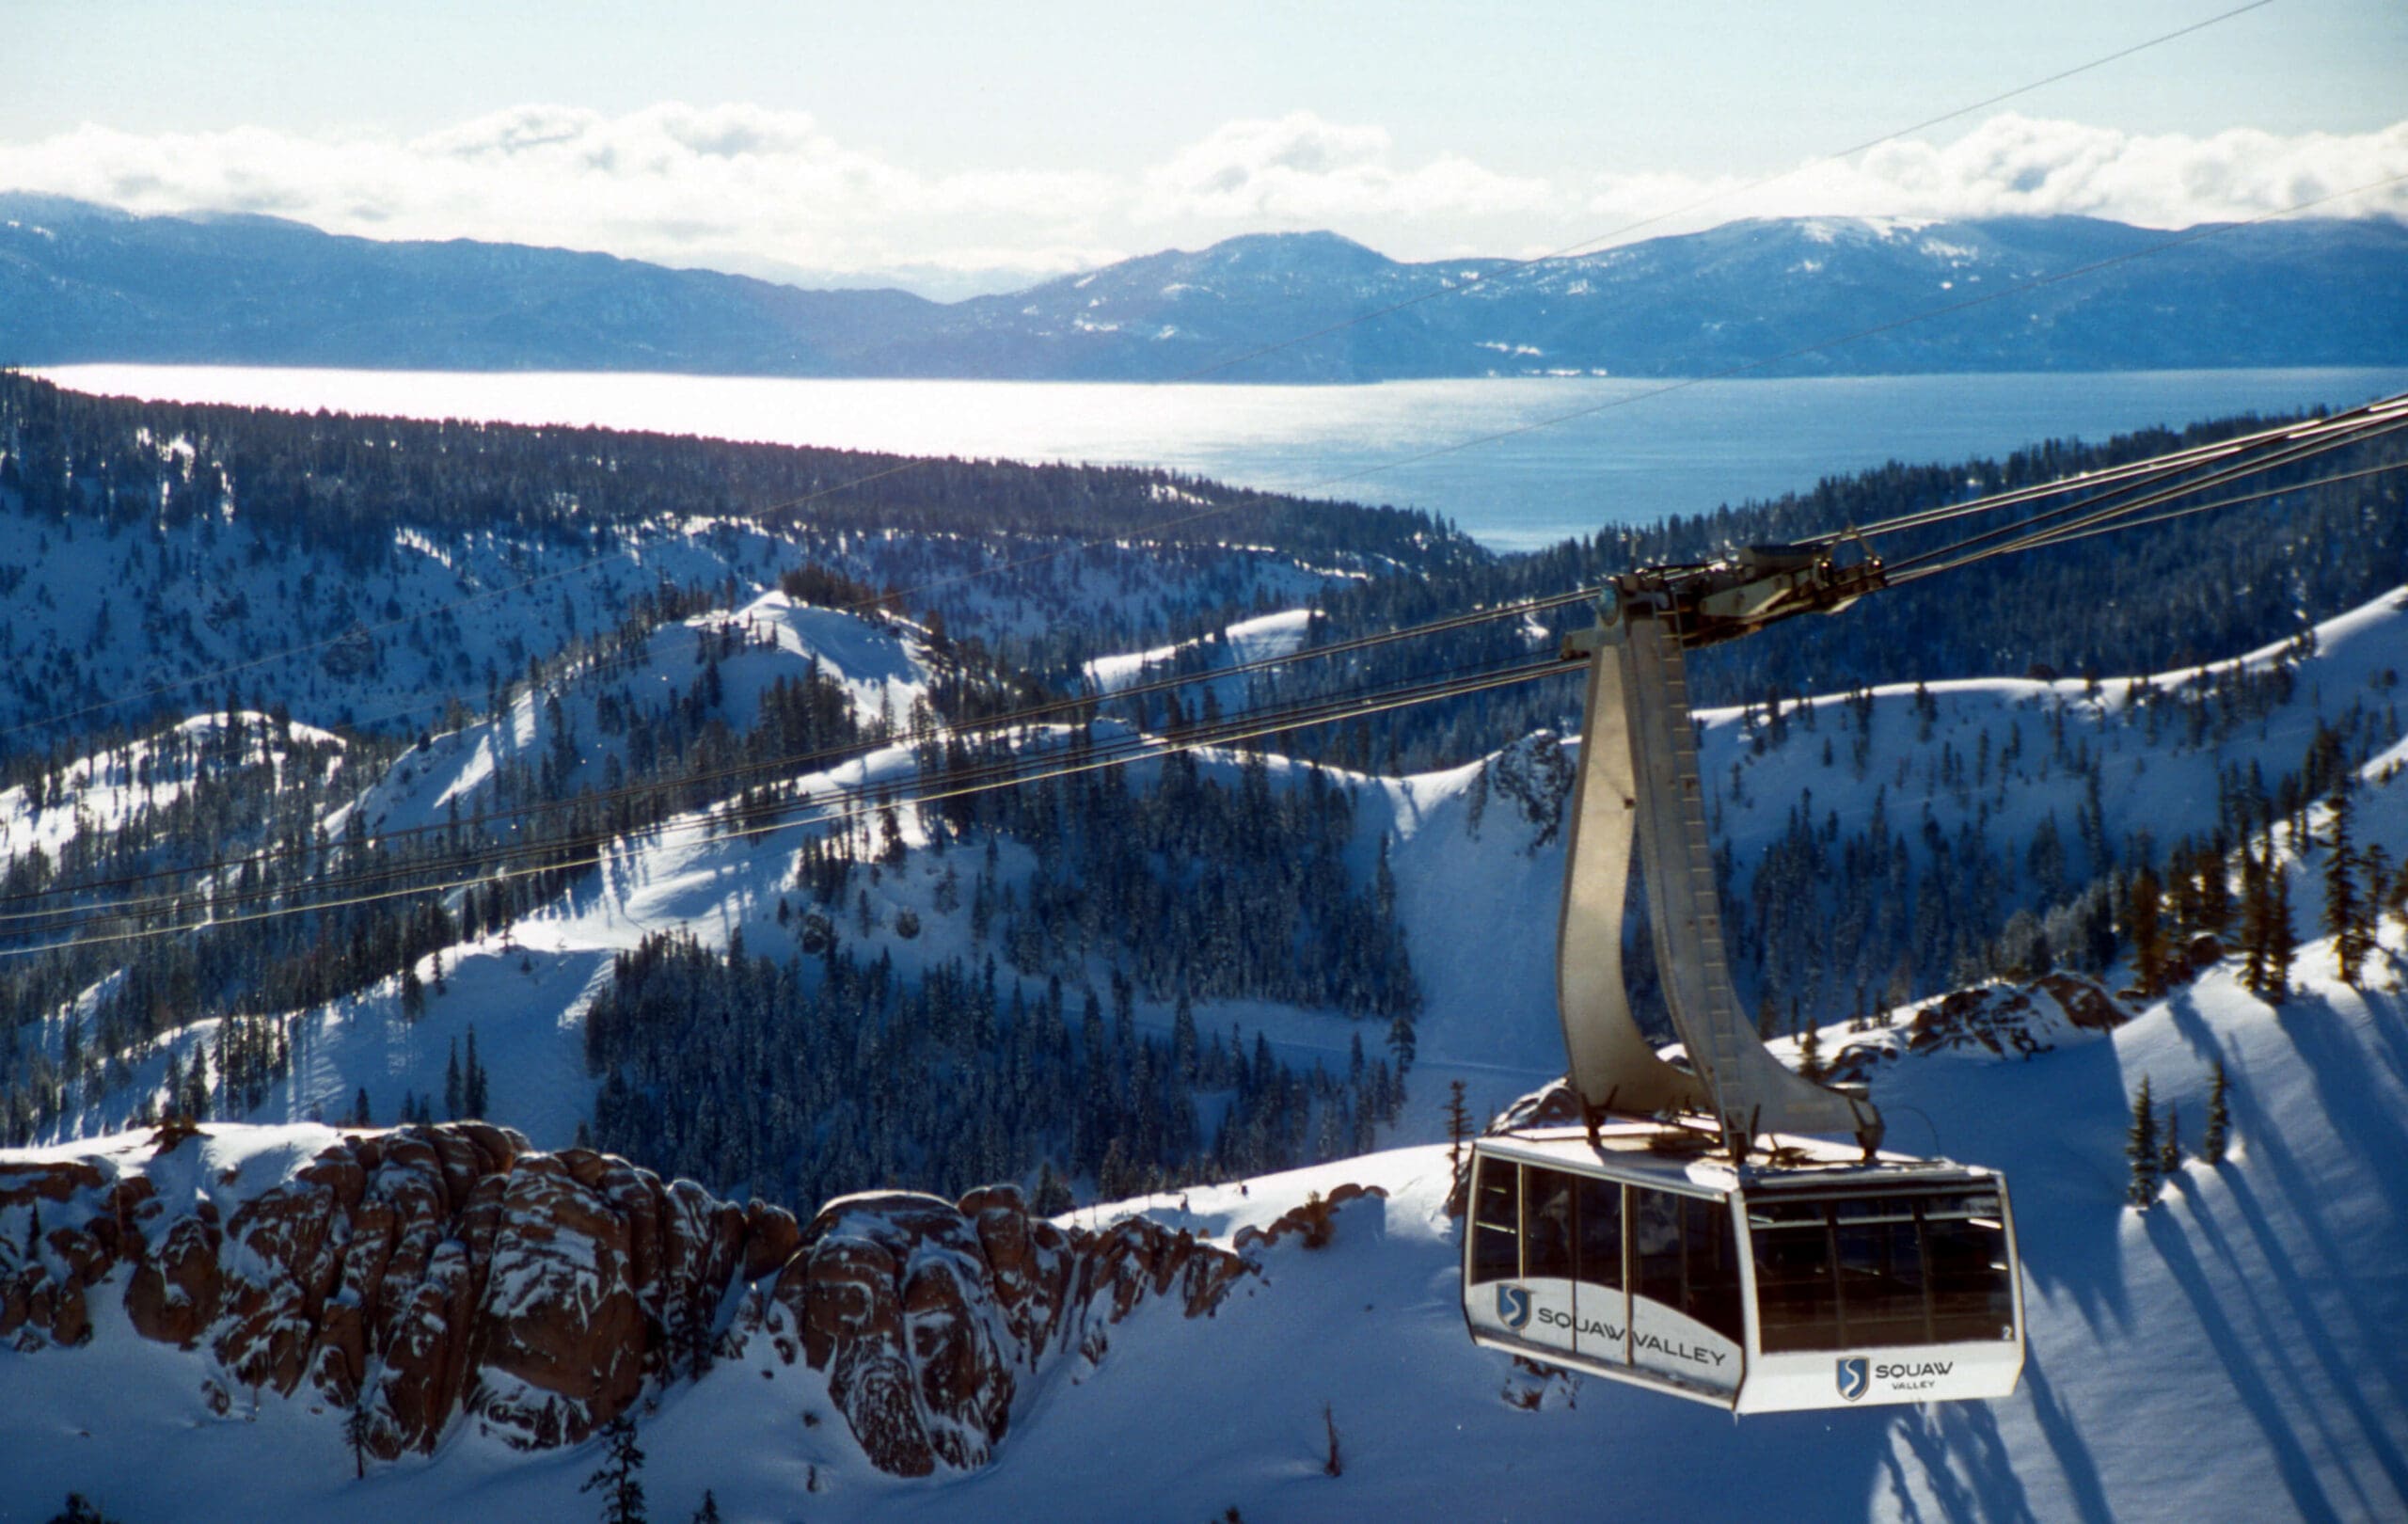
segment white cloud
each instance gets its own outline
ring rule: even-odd
[[[2318,200],[2315,215],[2408,214],[2408,121],[2361,135],[2313,134],[2284,137],[2246,128],[2206,136],[2132,135],[2099,127],[2004,114],[1944,144],[1901,141],[1883,145],[1849,162],[1812,164],[1774,183],[1751,188],[1739,176],[1704,181],[1660,175],[1600,177],[1587,199],[1594,215],[1628,221],[1663,214],[1710,198],[1711,208],[1681,214],[1680,226],[1695,226],[1740,215],[1893,215],[1949,218],[2016,214],[2086,214],[2162,229],[2250,219]],[[2342,196],[2388,179],[2394,183]]]
[[[1379,127],[1332,124],[1307,111],[1277,118],[1230,121],[1146,174],[1133,213],[1140,221],[1216,220],[1259,226],[1324,226],[1364,217],[1416,218],[1538,213],[1561,202],[1559,191],[1545,179],[1497,174],[1459,155],[1444,154],[1414,168],[1393,164],[1389,135]]]
[[[71,196],[144,213],[230,211],[284,215],[335,231],[384,238],[477,238],[594,249],[682,264],[848,270],[915,262],[945,263],[956,246],[1014,246],[1016,265],[1058,269],[1061,248],[1095,245],[1089,218],[1117,194],[1110,177],[1085,172],[983,171],[927,176],[840,144],[805,114],[738,105],[701,108],[668,103],[617,117],[569,107],[528,104],[410,141],[312,139],[251,128],[214,134],[139,136],[90,126],[26,146],[0,145],[0,186]]]
[[[0,187],[55,193],[146,213],[231,211],[280,214],[337,231],[383,238],[475,238],[603,250],[629,257],[769,275],[881,276],[948,294],[1040,278],[1171,242],[1193,246],[1251,229],[1331,227],[1403,259],[1559,247],[1712,197],[1711,204],[1638,230],[1642,237],[1748,215],[1861,214],[1954,217],[2017,213],[2080,213],[2158,226],[2249,217],[2408,171],[2408,122],[2370,134],[2284,136],[2240,129],[2209,136],[2148,135],[2002,114],[1944,143],[1890,143],[1842,164],[1812,164],[1769,184],[1651,172],[1549,178],[1499,171],[1451,152],[1405,163],[1385,128],[1328,121],[1310,112],[1228,122],[1140,172],[995,168],[929,172],[847,144],[809,114],[740,104],[698,107],[670,102],[614,116],[560,105],[520,105],[410,140],[375,136],[308,137],[259,128],[143,136],[88,125],[31,143],[0,144]],[[2318,208],[2330,214],[2408,214],[2408,183]]]

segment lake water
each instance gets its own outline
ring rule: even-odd
[[[2349,405],[2408,389],[2408,368],[2214,371],[2086,374],[1991,374],[1674,382],[1603,379],[1457,380],[1313,387],[793,379],[610,373],[446,373],[91,365],[47,368],[39,373],[78,389],[173,400],[522,423],[570,423],[921,454],[1159,465],[1259,487],[1431,509],[1498,549],[1529,548],[1616,522],[1642,522],[1780,493],[1893,460],[1916,463],[2000,454],[2051,437],[2101,438],[2115,432],[2242,412]]]

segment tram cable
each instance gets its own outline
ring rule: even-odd
[[[660,821],[620,826],[595,835],[482,844],[464,850],[460,857],[496,865],[533,859],[605,840],[711,829],[719,817],[752,811],[798,808],[813,800],[752,801],[722,796],[706,804],[689,807]],[[273,897],[456,869],[459,864],[424,861],[363,867],[347,875],[313,879],[301,883],[220,889],[214,901]],[[133,913],[150,908],[189,904],[202,893],[199,886],[173,893],[16,913],[8,918],[21,922]],[[1269,714],[1278,717],[1272,731],[1299,729],[1354,718],[1346,706],[1360,695],[1342,694],[1283,708],[1241,711],[1233,722]],[[836,797],[863,802],[861,808],[844,812],[845,818],[872,811],[883,802],[910,802],[894,793],[892,783],[864,781],[836,787]],[[901,737],[843,751],[840,761],[859,764],[937,738],[934,733],[918,738]],[[1014,759],[947,772],[944,776],[1011,776],[1022,765]],[[1485,669],[1451,669],[1426,680],[1478,681]],[[357,849],[353,844],[336,842],[307,851],[338,857]],[[1116,745],[1144,746],[1152,733],[1131,727],[1131,736]],[[1196,737],[1199,722],[1192,722],[1177,733],[1182,739]],[[1196,743],[1217,744],[1221,733],[1215,728]],[[246,860],[232,859],[221,865],[240,868]],[[594,797],[582,796],[570,803],[588,804]],[[419,830],[448,831],[447,824]]]
[[[2070,521],[2033,528],[2029,519],[1977,539],[2020,531],[2020,537],[1971,555],[1922,564],[1903,562],[1891,582],[1901,584],[2002,554],[2032,548],[2305,489],[2332,481],[2360,480],[2399,468],[2386,465],[2219,500],[2135,519],[2140,511],[2196,495],[2202,490],[2385,435],[2408,424],[2408,408],[2392,398],[2321,422],[2269,431],[2249,437],[2255,445],[2279,441],[2283,449],[2101,511],[2087,499],[2072,506],[2092,510]],[[1092,709],[1102,703],[1242,675],[1315,657],[1343,654],[1401,640],[1567,605],[1589,597],[1594,590],[1581,589],[1431,621],[1426,624],[1208,672],[1174,675],[1101,694],[1076,695],[984,720],[951,734],[954,738],[1007,731],[1056,715]],[[768,759],[708,775],[639,786],[543,803],[541,810],[593,810],[630,797],[652,799],[702,784],[779,769],[789,771],[804,762],[861,760],[891,746],[917,744],[945,733],[855,744],[816,754]],[[0,914],[0,921],[42,923],[32,934],[89,923],[91,918],[119,916],[158,906],[182,906],[193,902],[194,889],[164,895]],[[253,886],[205,897],[211,904],[240,903],[443,871],[441,864],[386,865],[353,875],[316,879],[298,885]],[[118,881],[119,884],[219,872],[322,850],[314,845],[162,870]],[[2130,491],[2183,468],[2196,467],[2219,446],[2177,452],[2119,468]],[[482,846],[477,851],[487,863],[507,865],[575,851],[594,841],[578,838]],[[372,837],[370,846],[431,833],[455,833],[473,822],[467,818],[406,829]],[[1352,717],[1296,709],[1275,728],[1295,729]],[[2004,499],[2086,485],[2091,476],[1999,495]],[[42,891],[14,899],[83,894],[109,884],[100,881]],[[537,806],[495,813],[474,818],[475,825],[527,818]],[[1949,509],[1953,516],[1984,511],[1986,499]],[[721,801],[711,809],[762,807]],[[434,892],[438,885],[416,885],[405,893]],[[2034,518],[2066,515],[2072,510],[2059,507]],[[540,862],[519,871],[545,871]],[[617,835],[640,833],[623,828]]]
[[[2187,517],[2218,509],[2271,500],[2313,487],[2349,483],[2408,470],[2408,460],[2400,460],[2188,506],[2141,517],[2108,523],[2075,533],[2052,533],[2030,546],[2008,548],[2044,548]],[[1893,579],[1893,585],[1910,582],[1950,567],[1934,567],[1909,573],[1904,578]]]
[[[572,852],[564,860],[501,866],[436,882],[406,885],[177,925],[77,935],[79,929],[126,918],[124,913],[107,906],[79,907],[70,924],[42,929],[71,933],[65,940],[28,946],[0,948],[0,958],[20,958],[97,945],[162,938],[411,897],[452,892],[530,876],[605,865],[614,845],[677,830],[705,830],[704,842],[751,839],[785,830],[849,821],[883,809],[939,802],[1275,735],[1576,673],[1578,669],[1553,656],[1502,669],[1475,669],[1370,694],[1251,711],[1199,724],[1175,737],[1143,733],[1033,772],[1011,763],[943,776],[938,786],[890,792],[886,786],[864,784],[838,791],[841,803],[830,808],[813,797],[765,807],[772,809],[820,809],[812,817],[720,828],[717,816],[694,818],[652,829],[543,845],[547,850]],[[308,886],[237,892],[238,902],[308,890]],[[739,814],[744,806],[723,802],[712,808]]]
[[[1903,532],[1957,517],[2062,495],[2072,490],[2103,486],[2188,465],[2209,463],[2257,446],[2344,423],[2354,417],[2408,405],[2408,393],[2375,400],[2324,418],[2285,423],[2165,453],[2004,490],[1956,503],[1948,503],[1803,538],[1798,545],[1826,548],[1858,537]]]
[[[1452,615],[1413,626],[1199,672],[1147,680],[1106,691],[1069,696],[916,734],[909,733],[800,754],[788,754],[708,771],[459,817],[455,819],[372,833],[362,845],[368,849],[631,801],[652,801],[665,794],[766,773],[825,770],[895,746],[935,740],[974,738],[1204,683],[1254,676],[1303,661],[1354,654],[1391,643],[1550,611],[1592,599],[1599,589],[1587,587]],[[0,905],[140,884],[159,880],[224,872],[351,848],[351,843],[278,848],[102,880],[0,896]],[[54,910],[0,912],[0,923],[55,916],[70,906]],[[153,897],[169,900],[184,897],[179,893]]]
[[[2141,53],[2273,4],[2274,0],[2251,0],[2246,4],[1923,120],[1807,161],[1796,167],[1635,221],[1550,252],[1507,262],[1510,269],[1572,255],[1662,221],[1786,180],[1814,167],[1846,158]],[[372,634],[593,570],[641,555],[649,546],[636,545],[504,586],[483,590],[416,613],[353,627],[336,635],[228,664],[172,682],[0,728],[0,740],[32,728],[55,728],[65,722],[202,686],[230,675],[332,647],[364,631]],[[1709,380],[1725,379],[1921,319],[1910,319],[1643,393],[1609,405],[1540,421],[1291,489],[1285,495],[1299,495],[1545,427]],[[1443,284],[1415,296],[1187,372],[1158,384],[1174,385],[1195,381],[1246,360],[1291,347],[1478,285],[1477,281],[1465,285]],[[841,483],[746,511],[746,516],[765,520],[887,479],[925,468],[929,457],[913,457]],[[1107,542],[1101,538],[1071,543],[895,591],[907,596],[1038,564]],[[1227,513],[1227,505],[1216,505],[1138,528],[1135,537],[1150,537]],[[2244,226],[2305,209],[2336,198],[2323,198],[2242,223],[2214,225],[2206,232]],[[433,700],[379,717],[388,719],[437,709],[449,700]],[[835,611],[859,612],[886,601],[884,595],[836,608]],[[812,447],[836,454],[873,453],[832,447]],[[2386,181],[2338,195],[2349,196],[2394,183]],[[1126,532],[1109,538],[1128,539]]]
[[[2237,464],[2191,462],[2127,484],[1912,556],[1891,568],[1893,582],[1908,574],[1925,575],[1972,564],[1990,556],[2035,548],[2079,536],[2080,531],[2190,496],[2408,429],[2408,411],[2400,397],[2379,405],[2385,410],[2370,418],[2354,417],[2331,428],[2300,432],[2253,454],[2240,454]],[[2156,481],[2203,468],[2207,473],[2149,490]],[[2077,478],[2066,489],[2080,492],[2088,484]]]

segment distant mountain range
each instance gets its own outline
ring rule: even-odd
[[[1319,382],[1532,374],[1703,375],[1737,368],[1782,375],[2353,365],[2408,362],[2408,227],[2387,220],[2288,220],[2176,234],[2082,217],[1998,218],[1954,222],[1836,218],[1746,221],[1570,258],[1402,263],[1330,232],[1239,236],[1200,251],[1150,254],[1012,294],[942,304],[896,291],[814,291],[587,253],[471,242],[375,242],[257,215],[140,216],[56,198],[0,194],[0,365],[128,361],[422,369],[635,371],[816,376]]]

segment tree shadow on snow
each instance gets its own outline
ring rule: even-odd
[[[2052,1524],[2056,1516],[2037,1512],[2025,1481],[2038,1457],[2017,1457],[1989,1403],[1958,1403],[1907,1409],[1892,1418],[1889,1445],[1881,1459],[1891,1502],[1900,1518],[1919,1524],[1926,1517],[1921,1500],[1927,1498],[1939,1518],[1953,1524]],[[2076,1419],[2061,1404],[2036,1348],[2028,1353],[2021,1384],[2077,1517],[2084,1524],[2115,1524],[2101,1477]]]
[[[2314,1465],[2254,1354],[2219,1302],[2203,1269],[2170,1214],[2152,1211],[2145,1220],[2146,1229],[2162,1260],[2191,1302],[2201,1327],[2225,1368],[2234,1392],[2267,1440],[2277,1475],[2301,1517],[2312,1520],[2338,1520],[2340,1516],[2318,1478]]]
[[[2362,1389],[2360,1379],[2368,1366],[2388,1379],[2396,1407],[2401,1397],[2398,1374],[2383,1364],[2374,1346],[2361,1344],[2362,1365],[2353,1368],[2309,1299],[2309,1289],[2277,1242],[2259,1234],[2259,1246],[2278,1300],[2272,1307],[2257,1291],[2261,1276],[2242,1264],[2235,1246],[2216,1222],[2202,1193],[2185,1180],[2181,1187],[2194,1204],[2191,1221],[2241,1295],[2260,1346],[2276,1352],[2305,1344],[2325,1377],[2325,1390],[2311,1390],[2297,1362],[2276,1360],[2273,1368],[2286,1376],[2295,1403],[2314,1416],[2337,1454],[2351,1454],[2354,1446],[2337,1440],[2321,1419],[2327,1409],[2337,1406],[2357,1425],[2358,1441],[2385,1474],[2398,1500],[2391,1506],[2408,1514],[2408,1463]],[[2263,1216],[2246,1182],[2234,1178],[2243,1215]]]
[[[1917,1102],[1949,1122],[1949,1153],[1976,1160],[2015,1161],[2008,1173],[2022,1266],[2029,1284],[2053,1298],[2070,1296],[2085,1321],[2095,1326],[2105,1316],[2120,1327],[2131,1321],[2123,1277],[2099,1271],[2116,1262],[2120,1242],[2119,1202],[2126,1185],[2121,1135],[2129,1109],[2124,1076],[2114,1043],[2099,1041],[2047,1052],[2022,1063],[1961,1064],[1939,1085],[1919,1087]]]

